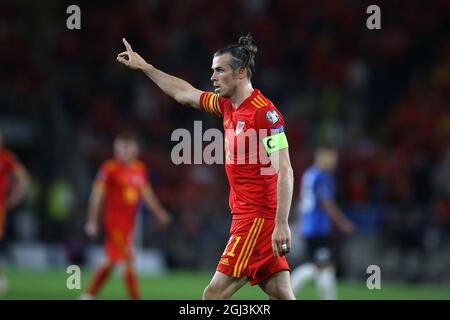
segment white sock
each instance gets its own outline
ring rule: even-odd
[[[80,296],[79,300],[95,300],[95,297],[88,293],[84,293]]]
[[[317,272],[317,267],[312,263],[307,263],[302,265],[301,265],[295,269],[294,270],[291,275],[291,283],[293,292],[295,293],[302,289],[305,285],[305,284],[316,276]]]
[[[316,286],[321,300],[337,300],[337,293],[336,274],[335,267],[327,267],[317,272],[318,274],[316,280]]]

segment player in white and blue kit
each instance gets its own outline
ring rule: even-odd
[[[354,231],[354,226],[343,214],[334,200],[335,196],[334,183],[331,174],[338,164],[338,151],[332,147],[321,147],[315,153],[314,164],[305,171],[302,177],[300,192],[299,211],[299,225],[298,230],[305,243],[307,250],[306,254],[307,262],[296,268],[291,275],[292,286],[294,293],[299,291],[309,280],[314,279],[320,298],[324,300],[336,300],[336,279],[334,250],[331,237],[330,238],[334,223],[342,232],[349,234]]]

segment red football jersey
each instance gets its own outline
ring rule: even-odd
[[[229,204],[234,218],[250,218],[254,217],[269,218],[274,218],[277,206],[277,175],[271,167],[269,158],[265,150],[262,139],[267,136],[284,131],[284,120],[281,114],[271,101],[264,97],[259,90],[256,90],[236,108],[233,107],[230,100],[209,92],[204,92],[200,98],[200,105],[203,110],[223,117],[223,122],[225,133],[225,167],[230,186]]]
[[[118,229],[129,232],[133,230],[135,217],[141,198],[143,188],[148,182],[146,165],[139,161],[135,161],[127,166],[114,158],[105,162],[101,167],[97,175],[94,188],[102,188],[105,192],[103,221],[106,229]]]
[[[17,161],[15,155],[7,149],[1,149],[0,152],[0,208],[4,208],[6,204],[6,200],[8,193],[10,185],[10,175],[13,170],[17,164]]]

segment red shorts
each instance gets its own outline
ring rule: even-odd
[[[130,260],[134,257],[132,240],[133,236],[133,232],[127,232],[122,230],[118,228],[114,229],[113,228],[109,229],[105,229],[105,250],[107,255],[111,262],[117,262],[121,261]]]
[[[275,258],[273,254],[272,243],[272,234],[274,227],[274,220],[261,218],[245,218],[243,219],[233,219],[230,231],[230,238],[216,270],[227,275],[237,278],[244,276],[250,277],[250,284],[253,286],[268,278],[274,274],[280,271],[286,270],[291,271],[285,256]]]

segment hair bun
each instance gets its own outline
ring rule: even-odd
[[[257,52],[257,48],[252,42],[252,36],[249,32],[246,36],[241,36],[238,41],[238,44],[243,47],[243,48],[249,52],[250,57],[254,57],[255,56]]]

